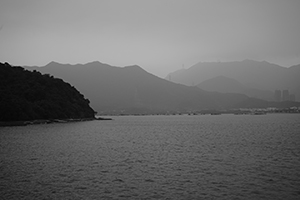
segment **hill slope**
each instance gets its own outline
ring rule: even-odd
[[[21,67],[13,67],[6,63],[0,63],[0,109],[1,113],[0,117],[0,121],[20,121],[42,119],[67,119],[71,118],[75,119],[82,118],[94,118],[94,110],[89,105],[89,101],[73,87],[69,84],[60,79],[55,78],[49,75],[43,75],[39,72],[36,71],[30,72]]]
[[[261,99],[269,101],[273,101],[274,94],[270,91],[249,88],[245,86],[239,82],[231,78],[230,78],[223,76],[218,76],[204,81],[196,86],[204,90],[209,91],[225,93],[238,93],[247,95],[247,96]]]
[[[196,109],[212,108],[216,106],[212,100],[202,91],[195,87],[189,87],[179,84],[175,84],[155,76],[147,72],[138,66],[129,66],[124,68],[111,66],[98,62],[93,62],[82,65],[66,65],[52,62],[44,67],[27,67],[32,70],[35,69],[45,73],[49,73],[59,77],[73,84],[85,95],[91,100],[91,104],[98,112],[121,113],[147,113],[163,111],[182,111]]]
[[[148,113],[171,112],[184,112],[201,110],[206,109],[221,109],[236,108],[237,105],[242,106],[244,101],[248,103],[253,101],[252,106],[260,107],[261,101],[256,101],[242,94],[224,94],[204,91],[196,87],[188,86],[177,84],[155,76],[147,72],[138,66],[116,67],[98,62],[93,62],[82,65],[82,64],[75,65],[63,64],[52,62],[43,67],[27,67],[28,69],[41,71],[43,73],[48,73],[61,78],[71,83],[86,96],[91,100],[91,106],[101,114],[133,114]]]
[[[234,79],[242,84],[248,88],[263,90],[268,90],[273,92],[277,89],[283,90],[288,88],[290,92],[296,94],[297,100],[300,100],[300,65],[287,68],[282,67],[278,65],[272,64],[265,61],[261,62],[249,60],[243,60],[245,61],[229,62],[225,62],[199,63],[185,70],[179,70],[169,74],[165,79],[171,80],[176,83],[179,83],[187,85],[197,85],[206,80],[219,76],[223,76]]]

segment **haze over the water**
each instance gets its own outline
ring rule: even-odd
[[[260,61],[264,60],[288,67],[300,63],[300,27],[299,23],[300,15],[300,0],[294,0],[204,0],[81,0],[53,0],[49,1],[33,0],[0,0],[0,62],[8,62],[14,65],[32,65],[43,66],[51,61],[74,64],[91,62],[95,60],[117,66],[123,66],[137,64],[149,72],[162,77],[175,70],[189,67],[197,62],[226,61],[252,59]]]

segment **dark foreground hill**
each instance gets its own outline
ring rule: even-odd
[[[174,112],[191,112],[208,109],[228,109],[244,107],[261,107],[267,105],[265,101],[259,101],[242,94],[225,94],[205,91],[195,87],[178,84],[160,78],[147,72],[138,66],[116,67],[98,62],[93,62],[85,64],[70,65],[52,62],[43,67],[27,67],[27,69],[34,70],[38,70],[44,73],[48,73],[61,78],[72,84],[87,97],[91,100],[91,106],[101,114],[142,114]]]
[[[65,119],[94,118],[94,110],[89,105],[89,100],[84,98],[84,96],[77,91],[74,87],[60,79],[51,76],[47,74],[43,75],[40,72],[36,71],[31,72],[21,67],[13,67],[6,63],[0,63],[0,121],[22,121],[42,119]]]

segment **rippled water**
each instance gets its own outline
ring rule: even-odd
[[[272,114],[259,116],[245,115],[190,116],[170,116],[114,117],[114,121],[95,121],[59,124],[37,125],[22,127],[0,127],[0,198],[5,199],[300,199],[300,115],[294,114]]]

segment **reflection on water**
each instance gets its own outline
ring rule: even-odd
[[[170,116],[114,117],[114,121],[94,121],[75,123],[40,125],[21,127],[0,127],[0,196],[5,199],[181,199],[300,199],[300,115],[276,114],[272,115],[254,116],[221,115],[217,116]]]

